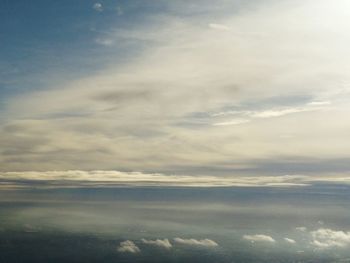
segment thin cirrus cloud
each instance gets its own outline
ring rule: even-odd
[[[192,239],[186,239],[180,238],[176,237],[178,238],[174,238],[174,242],[183,245],[196,246],[211,247],[215,247],[219,246],[218,243],[210,239],[203,239],[199,240],[191,238]]]
[[[213,117],[232,116],[239,116],[235,119],[223,122],[219,122],[212,124],[215,126],[236,125],[240,124],[247,123],[255,119],[262,119],[269,118],[280,117],[291,114],[301,113],[315,111],[326,110],[328,105],[332,104],[328,102],[316,101],[312,101],[301,107],[287,108],[273,109],[258,111],[230,111],[214,113],[212,115]],[[240,116],[244,117],[246,119],[239,119]]]

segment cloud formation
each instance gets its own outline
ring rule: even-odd
[[[121,242],[118,248],[117,249],[118,253],[119,252],[125,253],[123,252],[130,253],[138,253],[142,251],[137,247],[133,241],[127,240],[122,242]]]
[[[153,240],[141,239],[141,241],[145,244],[154,245],[162,248],[169,249],[173,246],[172,245],[169,241],[168,239],[159,239]]]
[[[219,244],[210,239],[203,239],[199,240],[191,238],[192,239],[174,238],[174,242],[175,242],[182,245],[196,246],[211,247],[217,247],[218,245]]]
[[[253,242],[265,242],[272,243],[276,242],[275,239],[274,239],[270,236],[261,234],[258,234],[254,235],[245,235],[244,234],[243,239]]]
[[[330,229],[325,228],[321,228],[319,229],[311,232],[312,239],[311,244],[319,248],[323,249],[335,247],[346,247],[350,245],[350,232],[338,231]]]

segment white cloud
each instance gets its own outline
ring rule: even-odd
[[[260,234],[256,234],[258,235],[245,235],[244,234],[243,239],[253,242],[267,242],[272,243],[276,242],[271,236]]]
[[[127,240],[122,242],[121,242],[118,248],[117,249],[118,252],[122,252],[135,253],[139,253],[140,251],[140,250],[135,244],[135,243],[129,240]]]
[[[331,102],[329,101],[313,101],[309,103],[309,105],[314,106],[318,106],[331,105]]]
[[[216,126],[222,126],[235,125],[242,124],[250,122],[250,120],[246,119],[233,119],[235,120],[231,120],[223,122],[214,123],[213,125]]]
[[[288,243],[292,244],[296,244],[296,241],[293,239],[292,239],[285,237],[284,240]]]
[[[185,175],[169,175],[157,173],[128,172],[101,170],[84,171],[78,170],[70,170],[66,171],[47,171],[3,172],[0,171],[0,178],[4,184],[13,187],[20,187],[31,186],[37,182],[44,181],[48,184],[38,184],[38,187],[61,187],[69,184],[76,187],[89,185],[91,186],[106,187],[119,185],[138,186],[170,186],[193,187],[224,187],[228,186],[243,187],[301,187],[311,185],[315,183],[335,183],[350,184],[350,177],[328,176],[285,175],[281,176],[229,176],[231,177],[217,176]],[[306,227],[296,227],[296,230],[306,232]]]
[[[325,248],[323,249],[334,247],[347,247],[350,243],[350,231],[348,232],[340,231],[336,231],[329,229],[322,228],[311,232],[312,239],[311,244],[319,248]]]
[[[93,9],[99,12],[102,12],[103,10],[103,5],[101,3],[97,2],[93,4]]]
[[[219,245],[216,242],[210,239],[203,239],[199,240],[191,238],[191,239],[174,238],[174,241],[179,244],[186,245],[202,246],[207,247],[216,247]]]
[[[226,25],[214,23],[210,23],[209,26],[211,29],[220,30],[229,31],[230,29],[230,27],[226,26]]]
[[[145,244],[153,245],[167,249],[169,249],[173,246],[172,245],[169,241],[168,239],[159,239],[153,240],[141,239],[141,241]]]
[[[13,185],[14,181],[23,182],[22,188],[28,179],[32,185],[37,181],[45,181],[49,183],[41,187],[56,187],[65,182],[75,186],[94,185],[101,187],[106,186],[118,185],[141,186],[171,186],[194,187],[217,187],[224,186],[251,187],[278,187],[305,186],[310,184],[310,177],[298,175],[272,176],[237,176],[233,177],[211,176],[202,176],[198,175],[194,176],[182,175],[167,175],[158,173],[150,174],[138,172],[103,171],[88,171],[73,170],[69,171],[56,171],[38,172],[34,171],[28,172],[0,172],[0,178],[4,181],[8,180]],[[51,186],[50,182],[57,181]]]

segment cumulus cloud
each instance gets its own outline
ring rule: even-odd
[[[159,239],[153,240],[141,239],[141,241],[145,244],[153,245],[167,249],[169,249],[173,246],[172,245],[169,241],[168,239]]]
[[[288,243],[292,244],[296,244],[296,241],[293,239],[292,239],[285,237],[284,240]]]
[[[203,239],[199,240],[191,238],[191,239],[174,238],[174,242],[178,243],[178,244],[194,246],[212,247],[217,247],[218,245],[219,244],[210,239]]]
[[[326,249],[326,248],[339,247],[346,247],[350,245],[350,231],[348,232],[332,230],[332,229],[321,228],[319,229],[311,232],[312,239],[311,244],[319,248]]]
[[[99,12],[102,12],[103,10],[103,5],[101,3],[97,2],[95,3],[94,3],[92,7],[93,7],[93,9]]]
[[[122,252],[135,253],[139,253],[141,251],[135,244],[135,243],[129,240],[128,240],[121,242],[118,248],[117,249],[118,252]]]
[[[277,242],[270,236],[261,234],[258,234],[254,235],[245,235],[244,234],[243,239],[253,242],[267,242],[272,243]]]

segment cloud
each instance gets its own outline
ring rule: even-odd
[[[311,244],[319,248],[326,249],[326,248],[339,247],[347,247],[350,243],[350,232],[338,231],[333,230],[329,229],[321,228],[319,229],[311,232],[312,239]]]
[[[213,125],[216,126],[220,126],[235,125],[242,124],[250,122],[250,120],[246,119],[234,119],[236,120],[231,120],[223,122],[214,123]]]
[[[210,116],[217,117],[223,117],[232,115],[237,116],[237,119],[225,121],[225,122],[214,123],[215,126],[234,125],[246,123],[258,119],[265,119],[285,116],[291,114],[302,113],[306,112],[319,111],[327,108],[324,107],[331,104],[327,102],[311,102],[307,103],[303,106],[288,108],[275,108],[266,110],[254,111],[255,110],[245,111],[240,110],[232,111],[232,110],[214,113]],[[243,117],[246,119],[240,118],[238,117]]]
[[[272,243],[276,242],[271,236],[260,234],[256,234],[258,235],[245,235],[244,234],[243,239],[253,242],[268,242]]]
[[[103,10],[103,5],[101,3],[97,2],[95,3],[94,3],[92,7],[93,7],[93,9],[99,12],[102,12]]]
[[[174,238],[174,242],[178,243],[178,244],[194,246],[214,247],[216,247],[219,245],[216,242],[210,239],[203,239],[199,240],[195,239],[190,239]]]
[[[209,26],[211,29],[219,30],[228,31],[230,30],[230,27],[226,26],[226,25],[214,23],[210,23]]]
[[[145,244],[153,245],[167,249],[169,249],[173,246],[172,245],[169,241],[168,239],[162,239],[164,240],[159,239],[153,240],[141,239],[141,241]]]
[[[285,237],[284,240],[288,243],[292,244],[296,244],[296,241],[292,239]]]
[[[72,186],[79,187],[89,186],[94,187],[129,186],[168,186],[191,187],[226,187],[230,186],[237,187],[302,187],[320,183],[335,184],[350,184],[350,177],[340,177],[335,176],[331,177],[321,176],[292,175],[276,176],[218,176],[188,175],[171,175],[158,173],[127,172],[108,170],[94,170],[90,171],[74,170],[66,171],[44,171],[4,172],[0,172],[0,181],[4,186],[13,187],[64,187]],[[306,232],[306,227],[297,227],[296,230]]]
[[[36,185],[43,187],[63,187],[69,185],[78,187],[81,186],[92,186],[105,187],[122,185],[135,186],[170,186],[193,187],[224,187],[228,186],[243,187],[282,187],[305,186],[310,184],[311,178],[306,176],[297,175],[275,176],[239,176],[233,177],[211,176],[202,176],[196,175],[192,176],[184,175],[168,175],[157,173],[126,172],[116,171],[88,171],[73,170],[69,171],[56,171],[38,172],[34,171],[28,172],[0,172],[0,180],[12,184],[16,183],[22,187],[26,185],[29,187]]]
[[[111,39],[105,38],[96,38],[95,41],[97,44],[104,46],[107,46],[108,47],[113,45],[114,43],[115,42]]]
[[[122,242],[121,242],[118,248],[117,249],[118,252],[123,252],[134,253],[138,253],[142,251],[135,245],[135,243],[129,240],[127,240]]]

